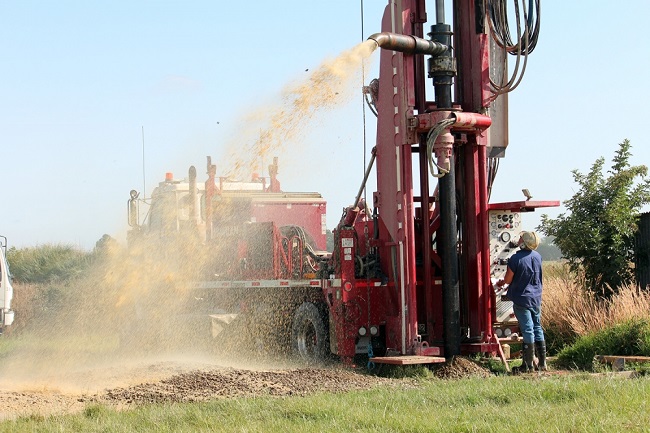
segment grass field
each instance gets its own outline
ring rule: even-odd
[[[465,379],[457,380],[421,379],[416,387],[409,389],[387,388],[341,394],[323,394],[306,397],[228,399],[205,403],[143,406],[130,410],[116,411],[105,406],[91,405],[78,415],[21,418],[0,423],[0,432],[310,432],[606,432],[650,432],[650,380],[647,376],[630,379],[615,375],[592,375],[582,374],[547,376],[492,377],[487,379]]]

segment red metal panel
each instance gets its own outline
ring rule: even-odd
[[[462,149],[464,156],[464,177],[459,184],[463,185],[464,209],[464,226],[462,242],[462,254],[464,274],[465,279],[463,283],[467,308],[463,311],[464,321],[468,321],[471,336],[480,335],[482,312],[479,307],[479,297],[481,278],[481,242],[479,230],[480,211],[480,203],[478,203],[478,189],[480,188],[478,174],[477,146],[472,143],[465,143]]]
[[[479,280],[480,281],[479,302],[479,310],[483,316],[481,331],[485,332],[484,339],[488,339],[492,331],[492,325],[495,319],[494,296],[490,279],[490,247],[488,213],[487,170],[487,148],[488,138],[484,135],[476,136],[478,148],[478,160],[479,174],[478,172],[480,186],[479,193],[479,206],[478,231],[481,247],[480,251],[481,257],[481,263],[480,267],[481,273]]]
[[[276,202],[252,203],[251,215],[256,222],[275,222],[276,226],[280,227],[284,225],[297,225],[303,227],[316,243],[316,247],[321,250],[326,250],[326,234],[324,230],[323,224],[326,213],[326,205],[324,201],[304,202],[292,202],[289,198],[284,202]]]
[[[410,146],[407,138],[407,117],[412,116],[415,99],[413,76],[413,57],[382,49],[380,61],[380,72],[378,106],[377,155],[377,185],[379,193],[375,195],[376,200],[375,205],[379,210],[379,223],[380,237],[385,243],[381,256],[383,272],[391,278],[396,278],[394,288],[397,292],[399,303],[398,317],[390,321],[388,343],[405,354],[417,334],[415,270],[414,215],[413,197],[412,158]],[[382,31],[404,34],[412,34],[414,25],[410,20],[415,16],[417,1],[405,0],[401,2],[391,2],[385,11],[382,23]]]
[[[533,211],[538,208],[549,207],[558,207],[561,203],[558,201],[515,201],[513,202],[491,203],[489,206],[488,210],[508,210],[512,211],[521,212]]]
[[[461,98],[458,98],[464,112],[480,113],[490,95],[489,86],[489,36],[484,33],[477,33],[475,0],[456,0],[455,27],[456,37],[455,41],[458,64],[458,76],[457,87],[459,84]]]
[[[489,242],[487,226],[487,207],[486,154],[487,137],[481,134],[468,134],[467,143],[462,146],[460,151],[464,156],[465,169],[457,183],[464,186],[461,200],[464,204],[463,224],[463,253],[461,267],[464,271],[465,309],[464,315],[470,330],[470,337],[490,338],[492,326],[489,272]],[[457,0],[455,13],[456,49],[458,64],[458,98],[464,113],[459,114],[458,121],[463,127],[477,125],[481,128],[489,126],[492,122],[487,116],[479,115],[489,95],[489,60],[488,35],[477,31],[475,0]]]
[[[335,250],[334,254],[338,255],[340,265],[340,269],[339,273],[341,281],[340,286],[331,292],[333,308],[331,309],[334,320],[332,322],[335,327],[338,355],[345,359],[354,357],[355,353],[355,338],[357,334],[357,324],[354,319],[357,314],[355,301],[358,297],[355,282],[355,265],[356,255],[355,234],[353,229],[340,229],[336,235],[338,242],[335,246]]]
[[[489,338],[492,327],[492,319],[490,297],[489,263],[489,240],[487,228],[487,193],[486,166],[486,144],[480,143],[481,137],[475,136],[462,147],[465,155],[464,200],[465,205],[463,218],[465,222],[463,234],[463,265],[466,270],[465,290],[467,303],[465,314],[471,337],[478,337]],[[479,140],[478,144],[475,139]]]

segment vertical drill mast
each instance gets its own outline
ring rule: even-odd
[[[465,351],[489,349],[492,323],[492,305],[489,276],[489,247],[487,225],[486,139],[482,132],[491,123],[485,114],[489,77],[489,51],[482,0],[455,0],[453,4],[455,35],[444,19],[444,2],[436,3],[436,23],[429,34],[432,40],[447,49],[432,55],[428,61],[428,75],[433,79],[435,101],[427,101],[427,76],[425,54],[414,51],[404,53],[399,43],[377,43],[382,47],[378,99],[377,161],[378,191],[375,196],[382,253],[382,270],[393,280],[398,309],[393,318],[393,328],[401,330],[390,342],[399,348],[402,354],[421,352],[423,345],[442,347],[446,357],[460,354],[462,338]],[[392,0],[386,8],[381,29],[395,40],[402,36],[423,39],[427,16],[424,0]],[[432,157],[438,159],[438,174],[429,171]],[[460,119],[473,118],[474,125],[467,127]],[[437,139],[430,137],[438,124]],[[455,96],[452,88],[455,79]]]

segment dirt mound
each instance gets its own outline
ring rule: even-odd
[[[491,372],[486,368],[467,358],[457,356],[449,363],[441,364],[438,366],[434,366],[433,371],[434,376],[443,379],[459,379],[473,377],[487,377],[491,376]]]
[[[0,419],[9,419],[21,416],[42,416],[80,412],[89,404],[97,403],[119,408],[123,408],[152,403],[196,402],[222,398],[268,396],[302,396],[322,392],[334,393],[369,389],[379,386],[410,387],[414,384],[407,379],[391,379],[368,375],[345,369],[335,368],[288,368],[265,370],[248,370],[226,367],[192,365],[194,369],[188,369],[189,364],[170,362],[162,362],[122,368],[121,373],[110,368],[102,373],[105,377],[104,384],[112,378],[120,387],[88,392],[38,384],[31,388],[0,390]],[[86,373],[75,376],[79,380],[85,380]]]
[[[13,386],[4,385],[0,391],[0,419],[14,418],[18,416],[62,414],[79,412],[89,404],[98,403],[120,408],[152,403],[196,402],[222,398],[272,396],[303,396],[321,392],[335,393],[369,389],[380,386],[398,387],[403,388],[417,386],[416,379],[394,379],[375,376],[340,368],[299,368],[273,367],[245,369],[199,362],[166,361],[162,362],[146,362],[112,368],[105,366],[79,371],[54,380],[45,376],[41,382],[32,381],[31,385]],[[454,379],[470,377],[489,377],[490,372],[473,361],[457,356],[452,363],[434,367],[433,373],[437,378]]]
[[[342,392],[352,390],[367,389],[396,382],[389,379],[359,374],[348,370],[307,368],[303,369],[272,371],[255,371],[231,369],[208,371],[197,371],[175,375],[156,383],[149,383],[128,387],[108,390],[103,397],[107,400],[130,404],[173,402],[194,402],[218,398],[267,395],[276,396],[306,395],[318,392]]]

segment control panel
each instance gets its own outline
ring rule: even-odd
[[[508,210],[491,210],[488,215],[490,239],[490,258],[491,262],[490,271],[490,276],[493,284],[504,277],[507,270],[508,259],[517,252],[518,248],[517,243],[522,230],[521,213]],[[501,294],[508,290],[495,286],[494,287],[496,294],[497,322],[510,322],[515,321],[511,301],[501,300]]]

